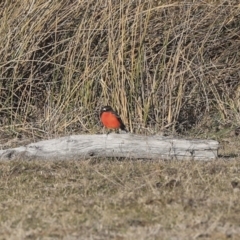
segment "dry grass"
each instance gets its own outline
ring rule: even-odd
[[[238,52],[240,46],[239,29],[239,4],[233,0],[221,2],[213,1],[206,3],[199,1],[148,1],[144,0],[136,1],[101,1],[70,0],[50,1],[44,0],[38,1],[2,1],[0,13],[0,70],[0,113],[2,125],[1,132],[15,136],[19,134],[34,138],[50,138],[54,136],[75,133],[94,133],[100,130],[98,115],[99,107],[108,103],[118,110],[131,131],[141,133],[154,133],[163,129],[182,133],[194,129],[194,134],[200,134],[210,129],[222,127],[234,128],[239,125],[239,67],[240,60]]]
[[[97,133],[101,128],[98,117],[99,108],[106,104],[112,105],[120,114],[132,132],[147,134],[156,133],[162,130],[207,138],[211,137],[222,141],[221,155],[231,158],[208,163],[169,161],[147,162],[126,160],[122,161],[100,159],[64,162],[58,161],[17,161],[0,163],[0,239],[199,239],[239,239],[240,204],[239,153],[239,138],[233,143],[233,129],[239,126],[240,94],[239,67],[240,63],[239,2],[234,0],[218,1],[148,1],[62,0],[46,1],[15,0],[0,2],[0,130],[2,147],[9,147],[40,139],[76,133]]]
[[[0,231],[1,239],[137,239],[239,239],[240,235],[239,223],[240,219],[240,181],[239,177],[240,167],[239,158],[231,161],[219,160],[214,162],[172,161],[123,161],[98,159],[97,161],[89,160],[62,162],[64,161],[32,162],[23,161],[11,162],[1,162],[0,185]]]

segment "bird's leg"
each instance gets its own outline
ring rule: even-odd
[[[111,133],[111,129],[106,129],[107,131],[106,135],[109,135]]]

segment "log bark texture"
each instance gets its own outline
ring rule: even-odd
[[[216,140],[181,139],[169,137],[164,137],[156,135],[152,136],[146,136],[130,134],[115,134],[114,133],[107,135],[103,134],[95,135],[75,135],[37,142],[21,147],[4,150],[0,150],[0,159],[5,160],[16,159],[20,157],[23,158],[52,159],[81,159],[95,157],[118,157],[132,159],[155,159],[200,160],[213,160],[217,158],[219,144]]]

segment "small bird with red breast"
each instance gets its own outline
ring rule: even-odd
[[[120,129],[126,132],[128,132],[120,116],[113,110],[111,106],[105,106],[101,108],[100,115],[100,119],[103,125],[108,129],[118,130]],[[108,131],[107,135],[109,133]]]

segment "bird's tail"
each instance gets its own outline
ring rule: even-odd
[[[120,127],[120,129],[126,132],[128,132],[128,130],[127,130],[125,125],[123,123]]]

